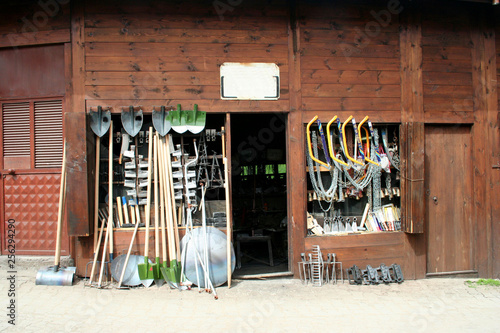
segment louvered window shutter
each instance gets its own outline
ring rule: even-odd
[[[34,102],[34,127],[35,159],[35,168],[61,168],[63,149],[63,134],[62,111],[62,100],[53,100],[51,101],[40,101]]]
[[[5,169],[30,169],[30,102],[21,102],[19,103],[2,103],[2,110],[3,144],[4,166]]]

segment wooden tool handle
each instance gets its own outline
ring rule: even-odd
[[[66,143],[64,140],[63,147],[63,151],[62,166],[61,175],[60,192],[59,199],[58,216],[57,225],[56,244],[54,264],[57,268],[60,264],[61,246],[62,228],[62,224],[63,220],[65,199],[66,185]]]
[[[116,197],[117,207],[116,207],[117,209],[120,227],[123,225],[123,215],[121,197]]]
[[[108,202],[109,222],[111,225],[109,238],[110,242],[110,249],[109,247],[110,254],[113,254],[113,250],[114,246],[113,241],[113,199],[112,201],[113,195],[113,123],[111,120],[110,124],[109,135],[109,163],[108,178],[109,176],[108,183],[109,181],[108,190]]]
[[[94,252],[96,252],[98,229],[98,224],[99,218],[98,220],[99,200],[99,181],[100,159],[100,137],[96,135],[96,152],[95,157],[96,161],[95,162],[95,191],[94,196],[95,194],[94,201]]]

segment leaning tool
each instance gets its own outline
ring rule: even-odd
[[[107,133],[110,127],[111,121],[111,114],[110,110],[103,111],[101,106],[97,106],[97,111],[90,110],[90,126],[92,130],[96,135],[95,169],[94,210],[94,253],[98,252],[97,247],[98,224],[99,196],[99,186],[100,164],[100,138]]]
[[[151,179],[150,172],[148,171],[148,207],[146,209],[146,219],[145,224],[146,230],[145,235],[144,258],[144,263],[138,265],[138,271],[140,279],[142,284],[147,288],[152,284],[155,279],[159,279],[155,275],[155,271],[152,264],[150,264],[148,259],[149,245],[150,207],[150,197]],[[150,142],[148,150],[149,154],[148,159],[148,169],[150,171],[150,164],[152,161],[151,157],[152,155],[152,148],[151,144],[152,138],[152,128],[150,128],[149,133],[149,142]],[[156,267],[159,263],[157,261],[155,265]]]
[[[54,266],[42,268],[37,272],[36,279],[36,285],[50,285],[71,286],[73,283],[76,267],[65,267],[60,265],[62,231],[62,227],[64,212],[64,208],[66,192],[66,173],[65,156],[66,154],[65,143],[63,143],[63,154],[60,189],[57,226],[55,255]]]
[[[224,127],[221,128],[222,136],[222,147],[224,170],[224,181],[225,195],[226,223],[226,256],[227,274],[227,278],[228,288],[231,288],[232,277],[232,273],[234,268],[232,262],[232,251],[233,253],[232,244],[232,217],[230,207],[230,200],[229,177],[228,164],[229,162],[226,155],[226,149],[225,134]]]

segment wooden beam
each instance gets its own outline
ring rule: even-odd
[[[422,48],[421,7],[413,4],[413,8],[408,8],[400,16],[400,34],[401,98],[401,118],[402,124],[400,128],[401,156],[401,189],[402,193],[401,204],[403,230],[407,233],[408,243],[405,242],[406,258],[414,273],[414,278],[424,278],[426,271],[426,239],[424,234],[424,218],[425,214],[424,199],[424,147],[425,143],[424,134],[424,120],[422,66]]]
[[[498,213],[500,209],[500,203],[495,199],[500,188],[498,170],[493,168],[494,164],[500,162],[500,149],[498,145],[500,138],[498,124],[498,102],[495,33],[493,26],[495,21],[492,14],[483,9],[477,14],[482,16],[474,23],[472,31],[472,39],[474,46],[472,50],[472,66],[474,93],[474,110],[476,121],[473,127],[474,165],[474,207],[476,219],[476,242],[475,246],[476,256],[476,267],[481,277],[494,277],[493,267],[499,269],[498,264],[494,263],[495,259],[494,246],[495,242],[493,230],[497,230],[494,224],[498,224]],[[495,271],[496,276],[499,271]]]
[[[70,42],[70,29],[59,29],[57,30],[39,31],[35,32],[17,33],[12,33],[4,34],[0,35],[0,48],[15,47],[35,45],[51,44],[62,43]]]
[[[89,235],[90,231],[89,226],[89,203],[87,152],[87,132],[85,106],[84,91],[84,80],[85,76],[84,59],[84,29],[83,22],[84,10],[82,2],[72,2],[71,33],[71,79],[67,86],[67,92],[70,99],[70,103],[65,115],[65,128],[67,147],[67,197],[68,219],[68,231],[70,236],[84,236]]]
[[[301,112],[302,103],[300,74],[301,70],[300,39],[300,25],[297,20],[296,5],[296,1],[291,1],[290,10],[290,19],[288,25],[288,44],[289,54],[288,58],[289,70],[289,87],[290,91],[289,110],[287,128],[287,190],[288,196],[287,200],[288,208],[288,241],[289,247],[288,251],[289,265],[289,270],[293,272],[298,278],[298,271],[295,264],[300,260],[300,253],[304,251],[304,239],[306,236],[306,196],[307,190],[305,157],[304,155],[305,147],[304,142],[305,138]]]

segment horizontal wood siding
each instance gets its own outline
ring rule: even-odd
[[[288,36],[287,27],[288,13],[285,1],[261,1],[243,2],[236,6],[218,8],[215,3],[199,1],[183,3],[148,1],[139,3],[130,1],[117,2],[111,7],[106,3],[90,0],[86,3],[85,26],[85,96],[88,106],[100,105],[113,107],[119,113],[123,105],[141,105],[148,112],[155,105],[174,105],[179,103],[186,109],[197,103],[200,110],[212,112],[243,111],[287,111],[289,106],[288,71]],[[281,86],[280,101],[220,101],[220,79],[219,66],[225,62],[263,62],[276,63],[280,68]]]
[[[327,253],[335,253],[338,261],[342,262],[344,271],[344,279],[346,269],[351,267],[355,264],[363,270],[368,265],[376,267],[383,263],[389,266],[396,262],[401,265],[406,278],[412,279],[414,274],[413,268],[407,266],[406,254],[407,238],[404,233],[377,233],[361,235],[321,237],[309,237],[305,238],[305,252],[312,252],[312,245],[319,245],[322,252],[326,260]],[[294,263],[295,267],[298,264]]]
[[[302,92],[302,106],[304,113],[304,121],[308,121],[305,116],[323,112],[325,118],[344,112],[346,117],[352,114],[359,117],[375,112],[395,114],[392,120],[399,120],[401,96],[400,79],[399,20],[398,15],[391,14],[387,9],[387,3],[378,1],[369,3],[360,1],[333,4],[317,1],[312,3],[302,3],[299,8],[301,68]],[[381,14],[388,12],[388,17]]]
[[[473,95],[472,74],[472,56],[471,51],[474,46],[471,39],[471,27],[466,7],[459,4],[452,6],[446,16],[443,16],[442,8],[430,3],[422,11],[422,53],[423,61],[422,65],[424,108],[426,122],[436,122],[441,123],[452,122],[473,123]]]

